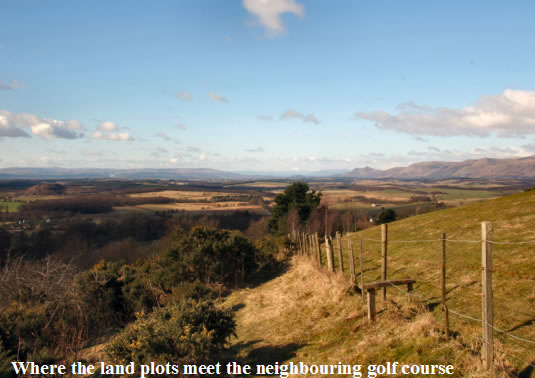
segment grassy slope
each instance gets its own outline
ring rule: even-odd
[[[225,306],[235,306],[238,323],[238,338],[234,343],[241,348],[242,357],[250,362],[299,361],[310,363],[347,363],[370,364],[396,360],[414,363],[451,363],[456,366],[457,376],[508,376],[507,370],[523,371],[529,377],[525,364],[510,355],[535,363],[535,347],[499,334],[495,334],[496,354],[496,368],[491,374],[478,371],[481,328],[480,323],[450,316],[450,325],[456,336],[449,345],[445,344],[441,330],[443,315],[438,305],[440,293],[440,241],[400,243],[395,240],[438,240],[444,231],[451,240],[480,240],[481,221],[494,222],[494,240],[515,242],[535,239],[535,191],[489,201],[409,218],[389,225],[389,278],[416,278],[415,293],[432,300],[409,303],[405,295],[394,288],[389,289],[390,302],[378,299],[378,321],[373,325],[360,317],[350,320],[345,318],[365,314],[365,304],[359,297],[348,295],[347,281],[336,275],[318,271],[309,263],[298,260],[286,274],[256,288],[236,292],[227,299]],[[495,326],[521,337],[535,341],[535,244],[498,245],[494,246],[495,273],[494,277],[495,309]],[[475,318],[481,318],[480,243],[448,242],[447,247],[448,308]],[[366,282],[380,278],[380,243],[364,240],[364,275]],[[353,244],[358,252],[359,237],[380,240],[380,228],[376,227],[352,235]],[[347,241],[344,237],[344,249],[347,267]]]

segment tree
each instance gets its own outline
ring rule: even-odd
[[[396,212],[394,210],[390,209],[382,210],[378,217],[378,223],[381,224],[388,223],[396,220],[397,216]]]
[[[293,229],[298,226],[306,223],[309,218],[311,213],[321,203],[321,192],[317,193],[310,190],[308,184],[304,182],[296,182],[291,185],[282,193],[278,194],[275,198],[275,205],[272,212],[272,217],[269,224],[270,233],[275,234],[285,233],[289,225]],[[289,218],[293,218],[290,225]]]

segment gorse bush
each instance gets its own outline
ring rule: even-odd
[[[202,227],[196,227],[190,233],[176,232],[174,245],[160,258],[154,275],[161,287],[167,290],[181,281],[196,281],[206,284],[221,284],[227,287],[236,287],[242,284],[248,275],[256,269],[257,265],[255,260],[256,248],[238,232]]]
[[[235,322],[231,313],[227,311],[218,310],[211,301],[187,299],[176,303],[170,304],[147,315],[143,313],[138,315],[138,319],[130,325],[118,335],[113,338],[106,348],[107,353],[113,362],[123,364],[133,361],[138,364],[145,364],[149,362],[161,363],[184,364],[208,363],[215,360],[218,354],[224,347],[229,337],[235,333]]]
[[[11,259],[0,270],[0,373],[0,377],[13,358],[20,361],[49,362],[65,358],[125,327],[109,346],[109,354],[116,361],[154,361],[195,362],[206,361],[222,349],[235,328],[234,321],[229,313],[216,309],[212,301],[221,291],[241,285],[258,267],[257,258],[262,264],[271,251],[262,254],[238,232],[199,227],[190,232],[176,231],[171,247],[165,252],[130,265],[119,262],[102,261],[88,270],[76,273],[72,265],[53,258],[38,260]]]

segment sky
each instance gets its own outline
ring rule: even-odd
[[[0,11],[0,167],[129,168],[211,168],[229,171],[292,172],[349,169],[367,166],[382,169],[424,161],[459,161],[486,157],[509,158],[535,155],[535,1],[475,1],[241,0],[103,1],[1,0]]]

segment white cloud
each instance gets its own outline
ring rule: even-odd
[[[131,137],[128,132],[117,132],[115,133],[111,132],[107,132],[95,131],[92,135],[93,140],[94,139],[102,140],[119,141],[131,141],[135,139]]]
[[[105,121],[97,125],[94,132],[90,135],[94,139],[100,140],[121,141],[131,141],[135,139],[126,131],[120,131],[123,130],[128,130],[129,128],[125,126],[120,126],[114,122],[110,121]]]
[[[226,98],[221,96],[214,92],[210,92],[208,95],[212,101],[223,102],[223,103],[227,103],[230,101]]]
[[[294,118],[302,120],[304,122],[308,122],[316,124],[319,124],[320,122],[318,118],[311,114],[306,115],[297,111],[292,109],[288,109],[280,115],[279,119],[282,120],[286,120]]]
[[[12,114],[6,111],[0,111],[0,137],[30,137],[30,135],[23,130],[17,127],[13,120]]]
[[[243,5],[247,11],[255,17],[254,25],[261,24],[265,29],[265,36],[272,37],[284,34],[286,29],[282,21],[282,15],[286,13],[291,13],[303,19],[305,10],[303,5],[294,0],[243,0]]]
[[[177,124],[176,127],[177,129],[182,130],[186,130],[187,128],[188,127],[184,124]]]
[[[206,154],[202,153],[204,154],[202,154],[199,156],[199,160],[204,161],[206,158]]]
[[[19,89],[24,87],[24,84],[21,82],[14,80],[12,80],[11,83],[2,83],[4,82],[0,81],[0,90],[11,90],[11,91]]]
[[[482,96],[476,104],[459,109],[443,107],[432,107],[419,105],[412,103],[400,105],[397,114],[390,114],[381,110],[373,112],[360,112],[355,114],[355,119],[363,119],[375,122],[376,127],[416,135],[453,136],[463,135],[484,137],[493,134],[506,137],[522,137],[535,133],[535,91],[507,90],[497,96]]]
[[[179,99],[186,101],[191,101],[192,97],[190,93],[186,92],[177,92],[176,94],[176,98]]]
[[[117,131],[119,130],[119,126],[114,123],[114,122],[109,121],[106,121],[102,122],[95,128],[100,131],[110,132]]]
[[[22,129],[29,129],[32,134],[48,139],[58,138],[63,139],[75,139],[83,137],[83,133],[81,131],[85,129],[78,121],[72,120],[57,120],[44,118],[28,113],[23,113],[15,114],[2,110],[0,113],[0,136],[11,137],[27,137],[30,135]]]

